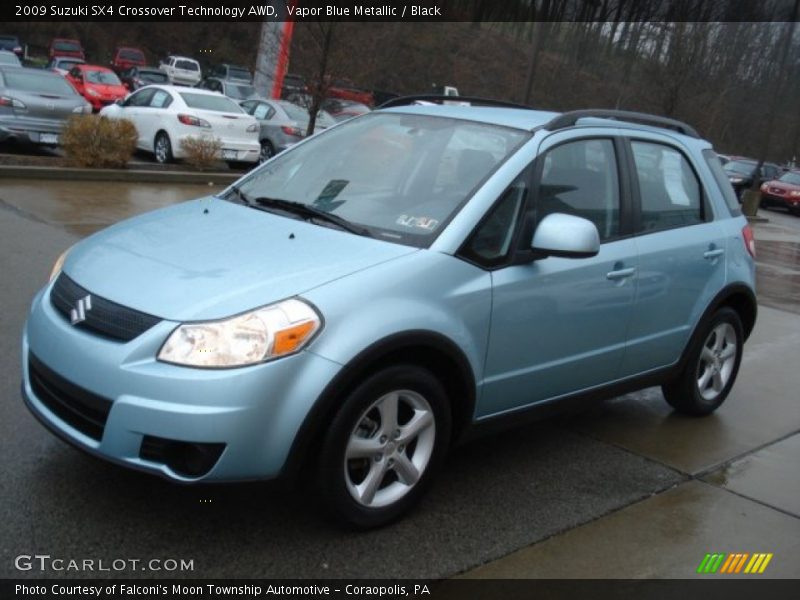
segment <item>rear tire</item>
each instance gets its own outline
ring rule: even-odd
[[[265,162],[275,156],[276,152],[274,146],[270,141],[265,139],[260,142],[261,147],[259,157],[259,164]]]
[[[440,382],[428,370],[412,365],[399,365],[381,370],[367,378],[346,397],[328,430],[321,447],[317,480],[327,507],[339,520],[357,528],[365,529],[385,525],[402,516],[418,502],[430,485],[443,460],[449,444],[451,417],[446,394]]]
[[[722,307],[707,321],[701,327],[693,338],[682,371],[675,380],[661,387],[666,400],[677,412],[698,416],[710,414],[722,404],[728,395],[735,381],[741,361],[744,338],[741,320],[737,312],[729,307]]]
[[[249,170],[256,166],[259,163],[255,163],[240,161],[228,161],[227,163],[230,169],[237,170]]]
[[[174,159],[170,138],[166,132],[161,131],[156,136],[154,142],[154,155],[157,162],[161,164],[166,164],[171,163]]]

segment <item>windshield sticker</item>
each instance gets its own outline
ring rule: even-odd
[[[406,215],[401,215],[396,221],[397,224],[405,227],[415,228],[419,228],[431,231],[435,230],[439,224],[439,220],[428,217],[418,217]]]
[[[327,212],[331,212],[338,207],[342,205],[345,201],[335,201],[335,199],[350,182],[347,180],[338,180],[334,179],[329,181],[324,188],[313,202],[313,206]]]

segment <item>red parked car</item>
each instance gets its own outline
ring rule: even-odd
[[[74,66],[68,73],[66,78],[85,99],[91,104],[94,111],[96,112],[106,105],[113,104],[116,100],[126,97],[128,91],[114,72],[110,68],[94,65],[80,64]]]
[[[777,179],[766,182],[761,186],[761,205],[765,207],[776,206],[788,209],[793,214],[800,216],[800,171],[796,170],[787,172]]]
[[[115,72],[119,73],[132,67],[142,66],[146,66],[146,59],[143,51],[134,47],[118,47],[114,53],[114,57],[111,63],[111,67]]]
[[[63,38],[54,38],[51,42],[49,48],[49,57],[50,59],[61,56],[62,57],[74,57],[85,61],[85,52],[79,40]]]
[[[358,88],[349,80],[345,79],[334,79],[327,91],[326,98],[335,98],[357,102],[365,105],[369,107],[373,106],[374,100],[372,93]]]

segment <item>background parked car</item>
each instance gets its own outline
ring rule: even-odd
[[[245,81],[249,83],[253,83],[253,76],[250,70],[243,66],[233,65],[225,63],[214,66],[207,74],[208,76],[223,80],[228,80]]]
[[[159,66],[168,76],[170,83],[174,85],[179,85],[196,86],[201,80],[201,69],[199,64],[196,60],[186,57],[172,55],[161,61]]]
[[[245,81],[241,80],[226,80],[213,77],[208,77],[201,82],[197,87],[221,93],[237,101],[253,98],[258,96],[257,92],[253,86]]]
[[[115,52],[111,65],[112,69],[119,74],[123,71],[136,66],[146,66],[146,59],[142,50],[132,47],[118,47]]]
[[[4,50],[0,50],[0,65],[7,66],[22,66],[20,61],[16,54],[12,52]]]
[[[73,115],[91,113],[91,107],[61,75],[45,70],[2,66],[0,70],[0,141],[13,140],[45,145],[58,145],[59,136],[66,120]]]
[[[13,35],[0,35],[0,50],[4,50],[12,52],[20,58],[23,56],[23,47],[18,37]]]
[[[334,98],[328,98],[322,104],[322,109],[326,111],[336,121],[342,121],[371,111],[370,107],[362,103],[350,100],[345,100]]]
[[[371,92],[357,88],[350,79],[334,79],[327,91],[326,98],[337,98],[346,100],[350,100],[370,106],[374,105],[374,98]]]
[[[55,57],[48,62],[45,68],[54,71],[63,76],[66,76],[71,69],[76,65],[86,63],[82,59],[66,57]]]
[[[75,88],[92,106],[93,110],[98,111],[104,106],[111,104],[124,97],[128,94],[128,90],[122,84],[119,78],[111,69],[96,65],[79,64],[74,66],[68,73],[66,78]]]
[[[795,170],[783,173],[778,179],[769,181],[765,183],[761,186],[761,206],[768,207],[778,207],[785,208],[793,214],[800,216],[800,171]]]
[[[78,58],[82,60],[86,59],[84,50],[79,40],[64,38],[54,38],[49,45],[48,56],[51,59],[58,56],[62,56]]]
[[[306,110],[285,100],[277,100],[258,99],[241,102],[241,107],[249,114],[254,116],[258,121],[260,128],[259,141],[261,148],[259,161],[263,162],[306,137],[309,121],[309,115]],[[324,129],[336,124],[332,117],[323,111],[318,114],[316,129]]]
[[[281,98],[286,99],[295,94],[307,92],[306,85],[304,77],[297,74],[286,74],[283,81],[281,92]]]
[[[159,68],[153,67],[142,67],[136,66],[123,71],[119,76],[123,84],[128,90],[132,91],[151,84],[168,84],[169,80],[167,74]]]
[[[140,149],[153,153],[158,162],[166,163],[187,156],[181,142],[188,138],[218,139],[222,145],[219,157],[235,167],[242,163],[255,163],[259,160],[258,125],[254,118],[246,114],[240,106],[230,99],[207,90],[166,85],[152,85],[140,89],[128,96],[123,102],[105,107],[100,114],[111,118],[128,119],[133,122],[139,135],[137,144]]]
[[[744,190],[753,186],[754,182],[759,186],[765,181],[777,178],[780,172],[780,168],[774,163],[764,163],[762,169],[758,171],[758,161],[746,158],[737,158],[726,163],[723,167],[739,198]]]

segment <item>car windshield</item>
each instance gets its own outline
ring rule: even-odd
[[[159,71],[152,70],[154,71],[138,71],[138,78],[145,82],[152,83],[166,83],[168,80],[166,73]]]
[[[232,84],[228,83],[226,87],[227,95],[232,98],[242,100],[256,95],[256,91],[253,86],[246,84]]]
[[[198,64],[192,61],[186,60],[176,60],[175,67],[179,69],[191,71],[200,71]]]
[[[81,48],[79,44],[75,42],[67,41],[58,41],[60,42],[55,42],[53,46],[55,50],[73,52],[80,52]]]
[[[116,74],[110,71],[88,70],[84,72],[86,80],[90,83],[106,85],[122,85]]]
[[[782,175],[778,180],[782,182],[800,186],[800,172],[787,172]]]
[[[733,173],[749,175],[753,173],[756,166],[756,162],[746,161],[731,161],[726,163],[723,168],[728,172],[733,172]]]
[[[485,179],[531,136],[529,132],[505,127],[440,117],[394,113],[373,113],[335,128],[279,155],[245,179],[238,188],[248,200],[268,199],[294,202],[333,214],[367,230],[372,235],[389,241],[427,248]]]
[[[125,50],[119,50],[119,58],[132,61],[144,61],[144,55],[140,51],[133,49],[129,49]]]
[[[77,93],[74,89],[63,77],[51,72],[38,72],[26,70],[18,70],[10,69],[3,72],[2,76],[5,81],[5,87],[14,90],[33,92],[41,94],[53,94],[63,96],[75,96]]]
[[[224,96],[212,94],[203,94],[184,92],[180,92],[180,95],[188,107],[196,109],[219,112],[236,113],[242,113],[243,109],[237,104],[230,99]]]

